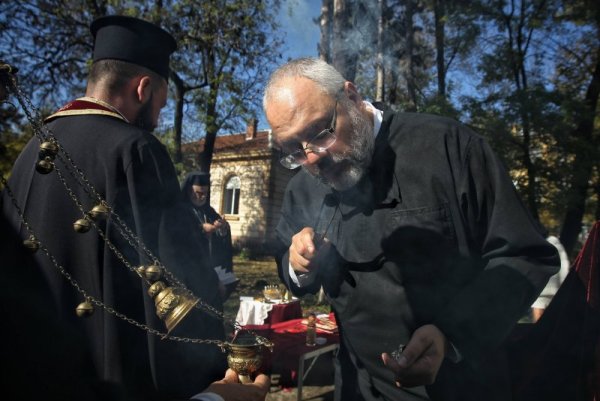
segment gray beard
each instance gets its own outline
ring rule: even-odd
[[[355,186],[364,175],[370,166],[374,149],[374,141],[373,128],[370,121],[359,110],[354,103],[345,100],[342,104],[347,110],[353,130],[350,137],[349,150],[341,154],[331,154],[329,157],[331,163],[336,164],[342,162],[348,163],[348,167],[337,177],[327,179],[320,174],[318,169],[314,175],[325,184],[333,188],[338,191],[343,191]],[[319,170],[322,167],[316,166]],[[328,167],[323,166],[324,170]]]

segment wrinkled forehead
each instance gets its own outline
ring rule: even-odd
[[[265,113],[272,130],[273,139],[276,146],[282,149],[288,142],[297,142],[316,130],[322,130],[329,122],[335,101],[332,97],[325,93],[312,81],[307,78],[283,78],[272,91],[269,100],[265,106]]]

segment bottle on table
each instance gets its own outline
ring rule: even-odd
[[[308,346],[315,346],[316,344],[316,316],[314,313],[310,313],[307,318],[307,323],[306,344]]]

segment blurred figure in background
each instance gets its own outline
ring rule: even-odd
[[[200,229],[202,241],[208,253],[209,265],[215,269],[220,279],[220,289],[223,299],[227,299],[236,287],[239,281],[235,276],[233,270],[233,249],[229,223],[210,206],[210,173],[196,171],[188,174],[182,185],[182,196],[189,201],[194,218],[195,224]]]

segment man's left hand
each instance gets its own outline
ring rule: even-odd
[[[428,385],[434,383],[445,355],[447,341],[444,335],[436,326],[429,324],[421,327],[414,332],[409,342],[404,349],[398,360],[395,359],[387,353],[382,353],[382,359],[386,367],[393,371],[396,377],[396,385],[399,387],[412,387],[422,385]]]

